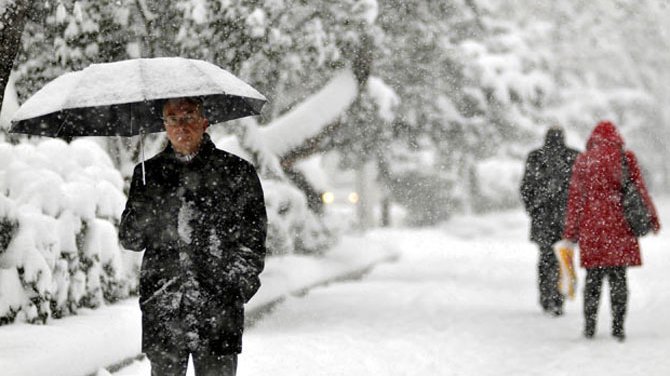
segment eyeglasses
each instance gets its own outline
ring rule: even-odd
[[[166,125],[170,126],[185,125],[190,125],[197,121],[202,117],[196,114],[188,114],[183,116],[168,116],[164,117],[164,121]]]

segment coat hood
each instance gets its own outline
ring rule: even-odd
[[[612,122],[608,121],[600,121],[594,129],[590,136],[586,146],[587,150],[606,145],[615,146],[618,148],[622,148],[624,144],[623,139]]]

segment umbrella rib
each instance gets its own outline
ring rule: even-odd
[[[64,127],[67,120],[69,116],[68,112],[64,112],[64,117],[60,124],[58,129],[55,134],[54,137],[59,137],[61,131]]]
[[[198,72],[202,75],[201,76],[206,78],[206,80],[213,81],[211,76],[206,72],[201,69],[193,60],[189,59],[187,59],[188,63],[193,67],[196,69],[194,70]],[[227,95],[227,93],[223,90],[221,90],[221,91],[223,95]],[[204,112],[204,107],[203,110]]]
[[[145,81],[145,60],[143,59],[139,59],[138,66],[140,79],[140,83]],[[140,85],[141,92],[143,100],[147,100],[147,96],[146,89],[144,85]]]
[[[68,111],[64,111],[64,117],[59,127],[54,136],[55,137],[59,137],[61,132],[65,126],[66,123],[69,117],[69,113]],[[74,97],[73,95],[69,95],[70,94],[69,92],[63,103],[62,108],[66,109],[70,108],[70,102],[72,97]],[[83,78],[83,74],[81,74],[77,76],[79,78],[76,85],[73,85],[72,88],[74,88],[78,87]]]
[[[138,62],[138,71],[140,79],[139,81],[140,83],[144,82],[145,81],[144,64],[144,59],[139,59]],[[140,87],[142,101],[146,101],[147,99],[145,86],[141,84]],[[131,125],[131,134],[132,136],[133,120],[133,114],[132,110],[133,108],[132,103],[129,108],[130,121]],[[141,126],[141,125],[139,125],[138,130],[138,135],[140,132],[139,133]]]
[[[250,104],[248,101],[249,99],[256,100],[258,100],[253,98],[241,96],[243,102],[253,111],[257,111],[254,105]]]
[[[202,76],[207,78],[213,81],[211,75],[202,69],[201,67],[194,63],[194,61],[190,59],[188,59],[189,63],[194,67],[195,67],[198,72],[201,73]],[[255,111],[255,108],[247,102],[247,97],[241,95],[238,97],[242,99],[242,100],[247,106],[249,108],[253,111]],[[222,87],[221,94],[228,96],[229,95]]]

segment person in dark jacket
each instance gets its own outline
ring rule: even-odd
[[[527,158],[520,191],[523,203],[531,218],[530,240],[538,244],[540,252],[538,266],[538,272],[540,305],[545,312],[558,316],[563,313],[563,297],[559,290],[558,284],[559,272],[558,262],[552,247],[555,242],[561,240],[568,193],[568,188],[572,167],[578,152],[566,146],[562,129],[558,127],[552,127],[547,132],[544,145],[540,148],[532,151]]]
[[[603,279],[607,276],[610,287],[610,297],[612,309],[612,335],[622,342],[625,338],[624,321],[627,308],[628,294],[626,272],[627,267],[642,265],[638,240],[625,219],[622,204],[622,181],[623,161],[625,157],[630,177],[639,191],[650,214],[653,230],[656,234],[660,229],[660,223],[654,206],[645,184],[635,156],[632,151],[624,150],[624,141],[612,122],[602,121],[594,129],[587,143],[586,151],[578,156],[570,184],[567,214],[565,225],[564,238],[578,244],[580,251],[580,264],[587,270],[584,291],[584,314],[585,318],[584,337],[591,338],[595,335],[598,308]]]
[[[259,275],[264,267],[267,222],[263,191],[254,167],[248,162],[215,147],[206,131],[208,125],[200,99],[180,98],[167,100],[162,110],[169,143],[163,151],[145,162],[145,180],[141,165],[135,167],[128,198],[121,220],[119,237],[124,248],[136,251],[145,250],[141,269],[140,292],[140,306],[142,313],[142,348],[151,363],[152,375],[186,375],[188,357],[192,355],[196,375],[235,375],[237,366],[237,354],[241,352],[244,317],[243,305],[253,296],[260,286]]]

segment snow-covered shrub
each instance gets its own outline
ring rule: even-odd
[[[0,192],[0,256],[4,253],[12,238],[18,225],[14,211],[13,202],[5,196],[3,192]]]
[[[10,242],[16,228],[17,224],[9,219],[5,217],[0,217],[0,255],[5,251]]]
[[[308,209],[307,202],[304,194],[298,189],[286,182],[275,180],[263,180],[263,186],[268,217],[268,234],[266,243],[269,253],[275,255],[295,252],[300,253],[317,253],[325,249],[330,243],[332,239],[320,218],[313,212]]]
[[[107,302],[126,297],[137,289],[139,258],[137,254],[122,251],[119,245],[115,226],[120,216],[125,200],[123,193],[123,180],[105,152],[96,143],[85,140],[75,140],[70,145],[60,140],[47,140],[34,145],[27,143],[16,145],[0,143],[0,324],[22,321],[33,323],[44,323],[50,318],[76,313],[80,307],[95,308]]]
[[[0,325],[12,322],[20,309],[21,303],[19,296],[16,292],[22,289],[20,284],[15,284],[18,280],[18,270],[15,268],[9,268],[9,264],[5,265],[5,254],[18,226],[14,210],[14,203],[6,197],[4,192],[0,192]]]

